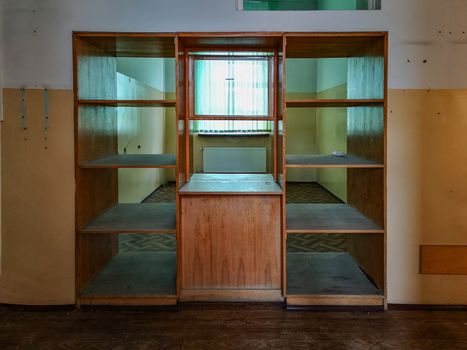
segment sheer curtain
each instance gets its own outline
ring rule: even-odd
[[[239,59],[235,60],[219,59],[196,59],[194,63],[194,84],[195,116],[206,116],[206,120],[211,116],[268,116],[268,92],[268,61],[264,59]],[[232,120],[228,121],[211,120],[195,121],[195,131],[200,132],[247,132],[270,131],[271,126],[269,121]]]

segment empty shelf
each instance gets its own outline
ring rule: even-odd
[[[298,295],[375,295],[379,296],[383,293],[367,278],[351,255],[347,253],[287,253],[286,264],[287,262],[287,296]]]
[[[83,168],[176,168],[176,159],[175,155],[167,154],[118,154],[109,156],[99,159],[82,163],[79,165]]]
[[[84,100],[82,99],[77,101],[79,105],[86,105],[90,106],[94,105],[99,106],[128,107],[175,107],[177,101],[173,100]]]
[[[189,182],[184,185],[180,190],[180,194],[194,194],[205,193],[214,194],[218,193],[227,194],[283,194],[281,189],[270,174],[194,174],[191,178]]]
[[[286,229],[287,233],[384,233],[384,230],[350,206],[345,204],[286,204]]]
[[[129,297],[134,296],[168,296],[176,294],[176,252],[128,252],[116,254],[94,278],[81,293],[81,297],[108,297],[125,296]]]
[[[347,107],[370,106],[384,106],[384,99],[304,99],[302,100],[286,100],[286,107],[291,108],[300,108],[298,107],[307,108],[338,107]]]
[[[301,168],[330,168],[334,167],[355,168],[384,168],[383,164],[378,163],[351,155],[340,156],[315,154],[290,154],[286,156],[286,166],[292,168],[292,167]]]
[[[142,203],[132,204],[117,204],[89,223],[81,230],[81,233],[159,233],[175,233],[176,227],[176,205],[171,203]]]

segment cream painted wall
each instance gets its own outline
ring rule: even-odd
[[[1,128],[1,181],[2,196],[1,200],[2,214],[2,273],[0,277],[0,303],[25,304],[70,304],[74,302],[74,285],[75,279],[74,256],[75,249],[74,220],[74,164],[73,93],[69,90],[49,90],[49,130],[44,130],[44,106],[43,91],[38,89],[28,89],[26,93],[26,131],[21,127],[21,95],[18,89],[4,89],[5,119]]]
[[[1,159],[2,149],[2,132],[3,122],[0,122],[0,278],[1,280],[2,272],[2,244],[3,240],[2,229],[2,224],[3,220],[1,219],[2,217],[2,201],[1,199],[3,198],[2,193],[2,185],[1,187],[2,179],[2,163]],[[3,90],[0,90],[0,95],[3,99]],[[1,107],[2,111],[1,112],[3,118],[3,106],[1,103]]]
[[[119,107],[117,111],[118,125],[118,153],[123,154],[159,154],[164,152],[165,134],[165,112],[163,108],[137,108]],[[143,200],[164,182],[164,173],[162,169],[118,169],[118,177],[119,203],[137,203]],[[164,93],[152,86],[144,84],[140,81],[118,72],[117,77],[117,97],[123,99],[164,99]],[[159,87],[163,87],[163,64],[159,64],[154,68],[159,68],[158,72],[149,71],[154,77],[162,77]],[[131,69],[131,64],[127,64],[130,69]],[[153,69],[153,65],[147,64]],[[136,76],[135,71],[131,72]]]
[[[120,98],[145,98],[168,99],[175,99],[175,59],[167,58],[119,58],[117,60],[117,68],[119,72],[135,79],[132,83],[133,86],[125,86],[126,82],[122,80],[117,89]],[[132,130],[140,130],[142,134],[132,140],[126,151],[136,153],[157,153],[176,154],[176,144],[174,135],[176,135],[175,108],[162,108],[140,109],[142,113],[141,118],[129,117],[132,112],[129,108],[119,108],[119,122],[133,122]],[[170,169],[160,170],[135,170],[121,169],[119,172],[121,201],[133,202],[143,199],[149,194],[150,188],[155,188],[168,181],[175,181],[175,171]],[[119,152],[130,141],[128,137],[119,137]],[[141,130],[135,125],[139,123],[145,122],[145,130]],[[137,82],[140,87],[137,94],[134,86]],[[145,144],[144,148],[138,149],[137,145]],[[127,188],[135,188],[130,193]],[[133,113],[137,110],[133,109]]]
[[[286,154],[313,154],[317,153],[316,127],[316,110],[309,108],[291,108],[287,109],[286,132]],[[317,180],[317,173],[316,169],[295,169],[289,168],[286,173],[287,181],[294,182],[313,182]]]
[[[330,154],[334,151],[347,152],[347,108],[321,108],[316,111],[317,126],[316,130],[317,146],[318,153],[323,154]],[[317,65],[317,96],[322,99],[331,98],[347,98],[347,59],[338,58],[334,59],[319,59]],[[317,174],[318,183],[345,202],[347,201],[347,169],[318,169]]]
[[[467,162],[465,162],[467,149],[467,120],[465,116],[467,108],[467,90],[389,90],[388,136],[388,247],[387,284],[390,303],[447,304],[467,304],[467,276],[419,275],[419,244],[467,245]]]
[[[288,108],[287,111],[286,130],[287,134],[286,141],[286,154],[312,154],[317,153],[316,130],[316,109]],[[304,99],[316,97],[317,81],[316,60],[295,59],[286,59],[286,99]],[[289,168],[286,173],[287,181],[294,182],[312,182],[317,180],[317,171],[314,169],[295,169]]]

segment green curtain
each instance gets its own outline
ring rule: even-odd
[[[224,59],[196,59],[194,63],[194,89],[195,115],[200,116],[221,116],[253,116],[257,117],[268,116],[269,95],[268,59],[238,59],[234,60]],[[270,121],[231,120],[227,121],[211,120],[204,120],[194,122],[195,132],[242,132],[271,131]]]

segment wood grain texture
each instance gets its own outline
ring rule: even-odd
[[[176,156],[169,154],[118,154],[116,155],[112,155],[102,158],[81,163],[80,166],[83,168],[176,168]]]
[[[210,32],[212,33],[180,33],[179,38],[183,43],[184,46],[190,49],[234,50],[264,50],[266,49],[271,50],[278,48],[282,45],[282,37],[280,33],[266,33],[262,32],[248,33],[236,33],[232,32],[228,33]]]
[[[82,41],[101,50],[114,57],[174,57],[175,53],[174,34],[170,33],[74,33]]]
[[[355,209],[345,204],[287,204],[286,209],[286,216],[287,218],[286,229],[288,233],[330,233],[334,232],[345,233],[359,233],[363,232],[372,233],[384,233],[383,229],[364,216]]]
[[[64,348],[101,350],[116,349],[198,349],[209,350],[230,349],[234,350],[257,349],[343,349],[362,350],[375,349],[400,350],[404,349],[419,350],[466,350],[467,335],[464,327],[466,311],[450,312],[442,311],[340,312],[289,312],[281,304],[261,303],[248,304],[242,303],[228,304],[206,303],[182,305],[177,313],[173,309],[140,310],[84,309],[79,312],[52,309],[42,312],[26,310],[0,309],[0,317],[3,321],[0,334],[0,347],[5,350],[16,349],[32,349],[43,350]]]
[[[381,168],[385,165],[376,162],[348,154],[341,157],[332,155],[316,154],[286,154],[286,167],[310,167],[315,168],[324,167],[362,168]]]
[[[117,80],[116,59],[111,54],[100,48],[76,37],[75,43],[76,47],[75,52],[76,56],[77,90],[76,97],[80,99],[87,99],[91,100],[95,99],[114,100],[117,98]]]
[[[289,295],[287,298],[287,305],[290,306],[379,306],[383,307],[384,303],[384,297],[376,295]]]
[[[78,140],[78,157],[77,162],[80,163],[101,158],[118,153],[117,118],[117,110],[113,107],[81,107],[78,109],[77,122],[78,132],[77,136]]]
[[[80,297],[129,297],[170,296],[175,297],[176,289],[176,253],[165,251],[152,251],[130,252],[126,251],[117,253],[95,276],[90,283],[87,284],[86,288],[81,290]]]
[[[78,163],[117,153],[117,116],[115,107],[101,106],[78,106],[77,99],[104,99],[115,100],[117,96],[116,85],[116,59],[102,49],[82,40],[75,35],[74,39],[75,103],[75,146],[76,200],[76,227],[77,231],[87,222],[117,202],[118,192],[118,175],[116,169],[103,169],[95,170],[79,169]],[[96,274],[117,252],[117,239],[112,236],[101,236],[99,237],[77,238],[76,265],[77,295]]]
[[[157,296],[151,295],[147,296],[90,296],[80,297],[79,300],[80,305],[90,305],[115,306],[143,306],[147,307],[154,306],[166,306],[177,305],[178,301],[177,296],[171,295],[162,296],[160,295]]]
[[[205,301],[214,302],[283,302],[284,300],[280,289],[274,290],[259,290],[255,289],[247,290],[231,289],[233,290],[223,289],[217,289],[207,290],[203,289],[197,290],[190,290],[182,289],[180,295],[180,302],[201,302]]]
[[[77,213],[77,220],[76,224],[77,230],[81,229],[89,221],[102,213],[107,209],[117,203],[118,199],[118,176],[117,169],[81,169],[77,184],[77,189],[78,201],[76,209]]]
[[[347,118],[347,150],[349,154],[357,155],[378,162],[384,162],[384,134],[385,136],[384,108],[373,107],[371,108],[354,108],[348,109]],[[352,99],[356,98],[367,99],[381,98],[385,97],[385,58],[378,48],[382,45],[378,40],[376,49],[374,45],[366,48],[359,53],[359,57],[353,57],[348,60],[348,75],[347,90],[348,98]]]
[[[377,225],[385,230],[384,223],[384,214],[385,210],[384,195],[385,184],[384,183],[384,169],[361,169],[351,168],[347,170],[347,203],[355,208],[366,217],[373,221]]]
[[[175,204],[169,203],[127,203],[116,205],[106,211],[101,215],[95,218],[79,231],[87,234],[94,233],[175,233],[176,227],[176,209]]]
[[[356,98],[352,99],[350,98],[348,99],[295,99],[297,100],[290,99],[286,100],[285,103],[287,108],[320,108],[343,107],[347,107],[370,106],[383,106],[384,100],[382,99],[360,99]]]
[[[182,225],[181,229],[182,249],[182,290],[194,290],[231,289],[243,290],[260,289],[281,289],[281,235],[280,196],[212,196],[181,196],[181,213]]]
[[[352,295],[382,295],[382,291],[377,288],[365,275],[361,270],[356,260],[352,258],[350,254],[341,252],[289,252],[287,255],[287,296],[290,297],[296,295],[327,295],[332,296],[339,295],[343,296]]]
[[[384,169],[376,170],[349,169],[347,175],[348,203],[356,208],[363,214],[381,227],[385,229],[386,205],[386,122],[387,94],[386,90],[387,60],[386,35],[361,49],[355,56],[349,59],[348,68],[348,98],[384,98],[384,107],[349,108],[347,115],[347,152],[384,165]],[[356,235],[351,237],[350,252],[359,263],[362,268],[382,290],[386,290],[385,279],[385,236],[372,236]]]
[[[385,240],[384,235],[351,235],[350,240],[349,253],[353,256],[363,270],[374,282],[381,290],[385,291],[385,265],[384,258],[385,246],[384,248]]]
[[[77,268],[78,292],[82,291],[107,262],[111,260],[113,256],[117,254],[118,250],[118,244],[117,237],[110,235],[89,235],[87,236],[81,236],[77,238],[78,246]]]
[[[420,273],[423,274],[457,275],[467,275],[467,245],[420,245]]]
[[[384,108],[380,107],[364,107],[360,108],[347,108],[347,153],[358,156],[383,165],[385,160],[384,155],[384,136],[385,132],[384,117]]]
[[[90,220],[117,202],[118,194],[118,177],[117,170],[107,169],[96,170],[80,169],[77,164],[85,162],[118,153],[117,126],[117,121],[116,108],[112,107],[102,107],[79,107],[76,124],[77,129],[76,134],[77,139],[76,142],[77,152],[76,157],[76,175],[77,179],[76,198],[76,225],[78,229],[80,228]]]
[[[359,33],[286,33],[287,42],[286,53],[286,58],[326,58],[349,57],[356,55],[367,47],[375,42],[380,42],[381,38],[384,37],[385,33],[367,33],[361,32]],[[383,55],[383,46],[381,45],[380,50]]]
[[[282,194],[282,189],[276,184],[272,175],[266,174],[206,174],[194,174],[188,183],[183,186],[180,190],[180,194],[186,195],[213,194],[273,194],[278,195]]]
[[[85,106],[96,106],[94,105],[101,106],[126,107],[175,107],[176,101],[174,100],[109,100],[97,99],[91,100],[85,99],[81,99],[77,101],[78,105]]]

